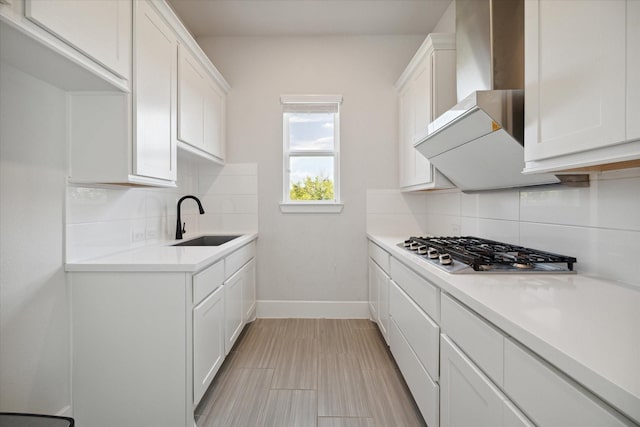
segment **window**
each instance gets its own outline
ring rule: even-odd
[[[339,171],[339,107],[343,97],[336,95],[312,95],[286,96],[282,95],[281,100],[283,107],[283,164],[284,168],[283,181],[283,201],[281,208],[283,212],[340,212],[342,207],[340,200]]]

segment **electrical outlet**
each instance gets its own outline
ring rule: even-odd
[[[143,230],[135,230],[133,231],[132,232],[132,242],[137,242],[145,240],[145,231]]]
[[[160,232],[156,229],[147,229],[146,232],[146,239],[151,240],[158,239],[159,233]]]

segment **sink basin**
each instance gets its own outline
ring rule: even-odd
[[[218,246],[240,237],[240,235],[215,235],[211,236],[203,236],[190,240],[175,244],[172,246]]]

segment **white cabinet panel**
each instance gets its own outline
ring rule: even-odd
[[[202,149],[203,145],[204,92],[205,88],[204,82],[205,76],[204,71],[200,66],[197,61],[182,44],[179,49],[178,78],[178,139],[181,141]]]
[[[434,169],[428,160],[413,147],[417,137],[424,133],[429,123],[456,103],[455,73],[455,36],[451,34],[430,34],[403,73],[397,84],[399,100],[399,173],[400,187],[406,191],[410,191],[431,188],[441,188],[452,187],[451,183]]]
[[[25,15],[29,19],[82,52],[115,74],[129,80],[131,71],[132,25],[132,0],[25,0]]]
[[[229,353],[235,342],[240,334],[244,325],[243,316],[243,301],[242,296],[244,275],[242,271],[239,271],[224,283],[225,329],[225,354]]]
[[[245,323],[251,320],[255,316],[256,300],[256,262],[254,258],[243,267],[243,272],[244,276],[242,296],[243,300],[243,320]]]
[[[369,255],[378,265],[384,272],[388,274],[390,270],[390,255],[383,249],[377,245],[369,241]]]
[[[618,143],[625,140],[625,50],[614,47],[625,45],[625,0],[606,0],[577,2],[570,0],[541,0],[526,3],[527,28],[526,37],[526,87],[525,108],[530,119],[526,125],[526,160],[536,160],[590,149]]]
[[[135,18],[136,29],[135,36],[134,77],[135,131],[135,174],[174,181],[176,177],[176,142],[175,137],[176,121],[175,106],[177,79],[177,39],[173,31],[147,1],[136,1]]]
[[[437,324],[428,316],[393,282],[391,282],[390,291],[390,313],[391,317],[400,330],[422,365],[427,371],[433,380],[437,380],[439,376],[439,342],[440,330]]]
[[[640,139],[640,99],[640,1],[634,0],[627,0],[627,140],[633,140]]]
[[[441,392],[440,413],[440,426],[445,427],[466,427],[470,426],[487,427],[502,426],[503,402],[504,398],[500,391],[490,381],[446,336],[442,334],[441,345],[441,367],[440,388]]]
[[[369,259],[369,275],[368,279],[369,287],[369,308],[371,320],[378,322],[378,282],[376,269],[379,268],[372,259]]]
[[[197,405],[213,379],[224,359],[225,355],[224,305],[224,288],[219,288],[193,309],[193,380],[194,405]]]
[[[254,241],[242,247],[225,258],[225,279],[230,277],[251,259],[256,256],[256,245],[255,241]]]
[[[547,426],[567,426],[572,425],[600,427],[609,426],[629,426],[633,424],[606,406],[595,397],[542,361],[506,338],[504,352],[504,388],[509,397],[538,425]]]
[[[394,282],[415,301],[417,305],[429,315],[436,323],[440,321],[440,290],[425,279],[420,276],[398,261],[394,257],[391,260],[391,276]]]
[[[503,354],[504,338],[500,332],[447,295],[442,294],[441,305],[441,322],[442,330],[497,384],[501,386],[503,382]]]
[[[508,400],[503,400],[503,427],[535,427],[533,423],[511,402]]]
[[[215,84],[211,80],[205,81],[204,95],[203,147],[204,151],[214,156],[222,161],[225,159],[226,131],[226,94]]]
[[[390,349],[420,411],[428,426],[439,426],[439,405],[440,393],[438,384],[432,380],[418,359],[393,319],[389,321],[389,333]]]
[[[224,278],[224,261],[218,261],[218,262],[193,276],[193,298],[194,304],[199,304],[203,299],[217,288],[223,284]]]
[[[377,286],[378,292],[378,324],[381,332],[386,342],[388,343],[389,312],[389,303],[390,279],[383,270],[376,265],[375,267],[378,284]]]

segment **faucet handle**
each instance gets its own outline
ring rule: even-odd
[[[182,226],[182,233],[186,233],[186,228],[185,230],[186,225],[186,222],[184,222]]]

